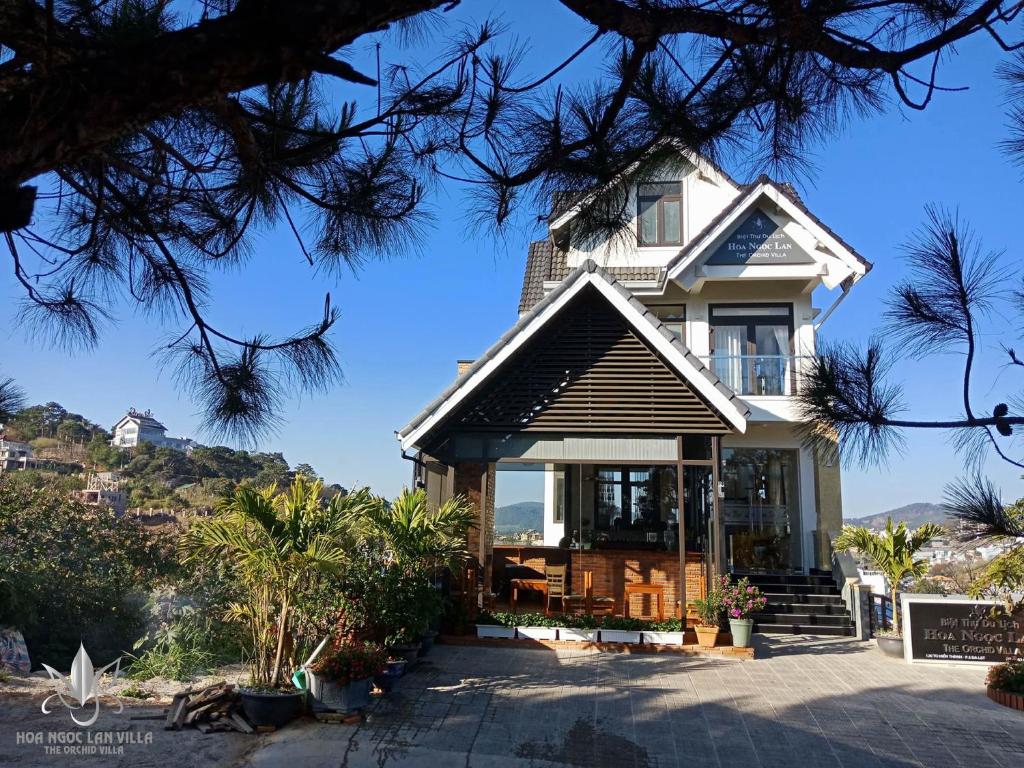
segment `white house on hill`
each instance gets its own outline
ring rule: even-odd
[[[127,448],[135,447],[144,442],[159,446],[187,452],[197,445],[189,438],[175,438],[166,436],[166,427],[154,418],[150,410],[140,412],[131,407],[128,412],[113,427],[111,445],[115,447]]]

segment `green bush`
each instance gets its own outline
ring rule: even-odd
[[[135,520],[117,517],[107,508],[88,507],[51,488],[34,488],[5,476],[0,477],[0,623],[16,626],[23,632],[34,666],[44,662],[59,668],[68,668],[80,642],[84,642],[94,660],[105,663],[129,647],[144,627],[143,595],[168,571],[167,544],[160,535],[150,533]]]
[[[1024,659],[1021,659],[995,665],[989,668],[986,680],[987,685],[1000,690],[1016,693],[1024,693]]]

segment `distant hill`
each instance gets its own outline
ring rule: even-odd
[[[906,523],[908,527],[915,528],[926,522],[931,522],[939,524],[948,524],[950,520],[944,507],[938,504],[923,502],[909,504],[880,513],[865,516],[857,518],[846,518],[844,522],[871,528],[884,528],[887,518],[891,517],[897,523],[902,521]]]
[[[544,506],[542,502],[530,501],[524,501],[495,508],[495,529],[505,532],[529,529],[539,531],[543,530],[543,520]]]

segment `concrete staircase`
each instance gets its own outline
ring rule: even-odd
[[[737,577],[745,576],[764,593],[769,602],[763,612],[754,615],[754,631],[763,633],[841,636],[855,636],[855,626],[831,574],[821,571],[813,571],[808,575],[792,574],[736,574]]]

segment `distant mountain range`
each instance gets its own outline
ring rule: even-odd
[[[543,523],[544,503],[535,501],[525,501],[502,506],[495,509],[495,529],[500,532],[510,532],[526,530],[532,530],[539,531],[543,530]]]
[[[923,502],[917,502],[898,507],[884,512],[856,518],[845,518],[845,522],[871,528],[884,528],[887,518],[891,517],[895,523],[904,522],[911,528],[916,528],[926,522],[931,522],[939,524],[947,524],[951,521],[944,507],[938,504]]]

